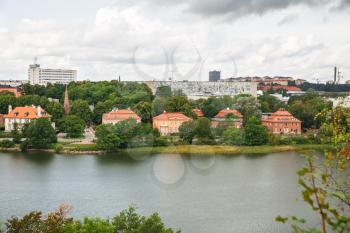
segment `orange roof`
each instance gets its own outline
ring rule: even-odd
[[[289,91],[301,91],[301,89],[295,86],[278,85],[271,85],[273,86],[267,85],[262,85],[264,86],[259,86],[259,89],[265,91],[267,91],[271,89],[272,88],[274,90],[284,90],[282,89]]]
[[[111,112],[103,114],[103,119],[108,120],[125,120],[131,118],[138,120],[141,120],[141,117],[140,117],[134,112],[130,110],[125,109],[123,110],[112,110]]]
[[[165,112],[157,116],[153,117],[153,120],[173,120],[184,121],[188,121],[192,119],[188,117],[187,116],[180,112],[176,112],[170,113]]]
[[[29,119],[34,119],[42,117],[50,117],[50,115],[43,109],[39,106],[39,107],[30,106],[27,106],[23,107],[17,107],[11,111],[11,112],[4,116],[4,118],[12,118]],[[40,110],[41,116],[38,115],[38,110],[39,112]]]
[[[243,117],[241,113],[238,111],[234,109],[230,109],[228,108],[223,110],[222,110],[214,117],[217,118],[224,118],[229,114],[233,114],[233,115],[238,117],[241,118]]]
[[[204,116],[203,112],[199,109],[192,109],[192,112],[198,117],[203,117]]]
[[[296,118],[290,113],[286,110],[282,108],[279,109],[279,110],[271,114],[271,116],[267,117],[262,119],[262,121],[267,121],[271,122],[272,121],[276,121],[281,122],[286,121],[301,122],[300,120]]]

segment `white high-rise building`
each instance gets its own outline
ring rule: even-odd
[[[77,71],[75,70],[53,69],[46,69],[40,68],[40,64],[32,64],[31,66],[30,64],[28,71],[28,75],[29,83],[33,85],[35,84],[46,85],[49,83],[54,84],[56,83],[61,84],[67,84],[74,81],[74,82],[77,81]]]

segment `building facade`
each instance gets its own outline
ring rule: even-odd
[[[13,109],[11,105],[10,104],[8,114],[4,116],[5,126],[5,130],[6,132],[10,132],[15,129],[14,125],[17,124],[18,128],[19,129],[23,129],[22,128],[25,123],[29,123],[34,120],[40,118],[46,118],[51,119],[51,117],[44,109],[39,106],[37,107],[33,106],[17,107]]]
[[[243,115],[238,111],[234,109],[230,109],[228,108],[220,111],[211,121],[211,126],[215,128],[219,125],[224,125],[228,127],[241,128],[243,124]]]
[[[221,77],[221,71],[210,71],[209,74],[209,82],[216,82],[220,81]]]
[[[128,109],[121,110],[115,109],[117,110],[112,110],[111,112],[103,114],[102,119],[102,124],[112,124],[114,125],[121,121],[129,119],[135,119],[139,124],[141,121],[141,117],[139,116],[134,112]]]
[[[197,109],[192,109],[192,112],[198,117],[204,117],[204,114],[201,109],[199,109],[195,108]]]
[[[192,119],[179,112],[171,113],[169,113],[165,112],[157,116],[153,117],[153,128],[159,130],[160,134],[164,136],[167,135],[179,133],[179,127],[184,123],[192,120]]]
[[[28,71],[28,75],[29,83],[33,85],[37,84],[42,85],[47,85],[48,83],[55,84],[55,83],[62,84],[70,84],[68,83],[77,81],[77,72],[76,70],[56,69],[46,69],[40,68],[40,64],[32,64],[31,66],[30,64]]]
[[[263,114],[262,119],[262,124],[266,126],[269,130],[271,133],[276,134],[286,135],[301,134],[301,122],[300,120],[296,118],[286,110],[282,108],[277,111],[271,114]]]
[[[189,99],[193,99],[206,98],[213,96],[234,96],[240,94],[249,94],[256,97],[257,95],[257,88],[258,82],[235,82],[227,81],[213,82],[191,81],[146,81],[144,82],[140,82],[146,84],[152,91],[154,95],[158,87],[165,86],[170,86],[172,91],[182,91]]]
[[[7,86],[3,85],[0,85],[0,92],[8,92],[13,93],[15,97],[19,97],[22,96],[22,90],[20,88],[16,87]]]

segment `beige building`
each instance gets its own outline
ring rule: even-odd
[[[44,109],[39,106],[37,107],[33,106],[17,107],[13,110],[11,104],[9,107],[9,112],[8,114],[4,116],[5,124],[5,131],[7,132],[11,132],[14,128],[14,124],[17,123],[18,127],[18,129],[21,129],[25,123],[29,123],[34,120],[36,119],[45,117],[46,118],[51,119],[51,117]]]
[[[77,81],[77,72],[76,70],[56,69],[46,69],[40,68],[40,64],[32,64],[31,66],[30,64],[28,71],[28,75],[29,83],[33,85],[37,84],[42,85],[47,85],[48,83],[55,84],[55,83],[62,84],[70,84],[68,83]]]
[[[171,113],[169,113],[165,112],[157,116],[153,117],[153,128],[159,130],[160,134],[164,136],[167,135],[179,133],[179,127],[185,122],[191,121],[192,119],[179,112]]]
[[[111,112],[103,114],[102,119],[102,124],[116,124],[121,121],[129,119],[135,119],[139,124],[141,121],[141,117],[140,117],[134,112],[128,109],[121,110],[115,109],[117,110],[112,110]]]

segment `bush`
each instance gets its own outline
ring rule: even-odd
[[[15,144],[13,141],[9,140],[3,140],[1,141],[0,142],[0,147],[5,148],[12,148],[16,145]]]
[[[163,136],[159,136],[161,137],[155,137],[154,140],[153,146],[157,147],[158,146],[167,146],[168,144],[168,142],[167,137]]]
[[[62,152],[63,148],[64,148],[63,145],[59,144],[54,145],[54,148],[53,148],[56,153],[58,153]]]

